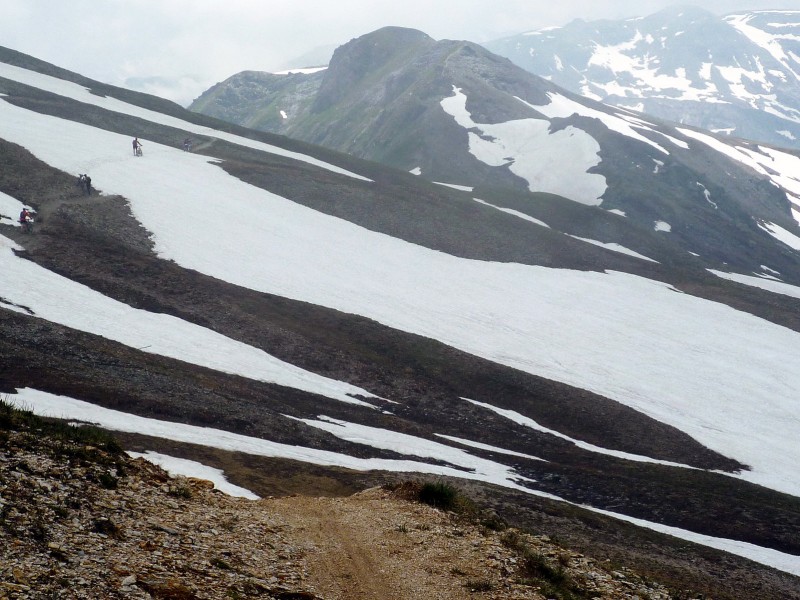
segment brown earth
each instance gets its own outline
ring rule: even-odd
[[[412,500],[419,495],[419,484],[372,488],[348,497],[322,498],[295,496],[254,501],[222,495],[208,481],[171,477],[148,462],[77,441],[53,441],[37,432],[2,430],[0,466],[0,599],[47,598],[160,598],[171,599],[230,598],[408,600],[423,598],[455,600],[474,598],[513,600],[555,598],[646,598],[662,600],[672,597],[663,586],[643,580],[628,569],[606,565],[561,547],[544,537],[481,523],[477,510],[449,512]]]

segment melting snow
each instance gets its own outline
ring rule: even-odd
[[[800,251],[800,237],[790,232],[777,224],[765,222],[766,223],[758,223],[759,227],[783,243],[795,250]]]
[[[587,173],[599,164],[600,145],[587,133],[574,127],[569,127],[551,134],[548,120],[530,118],[495,124],[479,124],[473,121],[471,115],[466,109],[467,97],[460,89],[453,87],[453,95],[440,101],[442,108],[455,119],[458,124],[468,131],[470,153],[483,163],[492,166],[507,166],[512,172],[527,181],[530,190],[553,193],[584,204],[599,205],[607,188],[603,175]]]
[[[461,191],[472,192],[474,187],[455,184],[446,183],[442,182],[433,182],[440,185]]]
[[[800,157],[764,146],[758,146],[758,152],[742,146],[732,146],[709,135],[695,131],[682,128],[678,130],[686,136],[703,143],[715,150],[751,168],[761,175],[769,179],[786,193],[788,198],[800,209]],[[800,215],[795,210],[792,215],[800,223]]]
[[[779,41],[786,36],[772,34],[749,24],[756,14],[749,13],[750,14],[731,15],[725,18],[727,22],[742,33],[752,41],[767,51],[788,71],[794,75],[796,79],[800,80],[800,73],[794,70],[794,66],[791,59],[787,54]],[[795,38],[795,36],[790,36],[790,38]]]
[[[658,263],[655,260],[638,253],[623,246],[617,243],[600,242],[600,241],[584,238],[572,235],[570,237],[613,251],[631,256],[648,261]]]
[[[226,337],[213,331],[169,315],[139,310],[105,296],[87,287],[45,269],[31,261],[16,257],[12,251],[17,245],[0,235],[0,270],[4,276],[1,294],[7,307],[13,309],[9,304],[29,306],[38,317],[76,329],[95,334],[150,353],[174,358],[213,369],[258,380],[271,382],[329,397],[344,402],[372,406],[351,396],[356,395],[367,397],[373,396],[363,389],[317,375],[280,360],[256,348]]]
[[[531,222],[544,227],[549,228],[549,225],[542,221],[519,211],[497,206],[483,200],[474,197],[473,200],[479,203],[493,208],[497,210]]]
[[[655,231],[667,232],[671,232],[671,225],[668,223],[664,221],[657,221],[654,223],[654,227]]]
[[[582,449],[591,452],[638,462],[644,462],[678,467],[691,469],[693,468],[683,464],[655,459],[648,457],[604,448],[585,442],[575,439],[543,426],[531,419],[515,411],[507,409],[503,409],[483,402],[462,398],[475,405],[479,406],[504,417],[516,423],[534,430],[551,435],[569,442]]]
[[[796,298],[800,298],[800,287],[788,284],[769,278],[724,272],[716,270],[708,269],[709,272],[721,278],[733,281],[772,292]]]
[[[341,467],[359,471],[380,470],[392,472],[412,472],[436,474],[484,481],[527,492],[531,491],[516,482],[526,480],[515,473],[511,467],[472,456],[465,452],[447,445],[428,442],[428,452],[438,451],[445,452],[445,456],[429,456],[433,458],[453,459],[453,464],[461,464],[466,470],[403,459],[358,458],[335,452],[280,443],[217,429],[152,419],[104,408],[67,397],[54,395],[31,389],[23,389],[8,397],[11,403],[20,408],[33,411],[37,415],[83,421],[113,431],[135,433],[169,440],[258,456],[282,458],[327,466]],[[418,456],[428,456],[422,445],[426,440],[406,436],[405,440],[396,439],[398,444],[406,441],[408,450],[413,450],[413,440],[419,440],[420,445],[414,454]],[[360,425],[353,428],[369,435],[383,430],[360,429]],[[319,428],[323,428],[322,422],[314,421]],[[346,435],[346,427],[342,425],[342,435]]]
[[[224,472],[195,461],[174,457],[151,451],[143,453],[128,451],[128,455],[134,458],[143,458],[148,461],[159,466],[172,476],[178,475],[211,481],[217,490],[230,496],[241,497],[252,500],[256,500],[260,497],[244,488],[232,484],[224,477]]]
[[[716,211],[718,208],[717,204],[711,200],[711,193],[704,185],[699,182],[696,182],[697,186],[698,186],[702,189],[705,199]]]
[[[789,493],[800,494],[797,466],[800,456],[796,393],[800,386],[800,334],[723,305],[675,292],[670,286],[628,274],[584,272],[461,259],[395,239],[315,211],[231,177],[207,158],[152,143],[145,158],[131,157],[128,137],[39,114],[0,101],[0,137],[24,146],[42,160],[69,173],[83,172],[87,163],[99,188],[128,198],[134,214],[151,233],[159,256],[231,283],[364,316],[394,328],[430,338],[492,361],[607,396],[683,431],[709,447],[753,467],[742,478]],[[37,272],[27,281],[27,270],[15,293],[20,303],[57,313],[56,298],[63,300],[80,287],[70,282],[69,293],[55,293],[63,282]],[[149,326],[168,327],[170,340],[185,326],[144,317]],[[349,395],[345,383],[316,380],[315,386],[333,385],[340,400]],[[22,269],[9,249],[1,253],[4,268]],[[137,347],[149,344],[157,331],[142,336],[134,329]],[[78,302],[70,319],[92,321]],[[112,315],[112,308],[130,316],[129,308],[98,301]],[[229,214],[247,215],[234,223]]]
[[[583,105],[560,94],[548,93],[550,103],[542,106],[534,105],[519,99],[525,104],[550,118],[566,118],[576,114],[583,117],[599,120],[610,130],[625,136],[647,144],[655,148],[660,152],[668,155],[669,151],[634,130],[634,126],[651,132],[655,132],[646,122],[633,117],[612,115]]]
[[[607,87],[599,84],[593,84],[605,91],[607,96],[614,93],[621,97],[642,97],[644,88],[648,97],[665,97],[673,99],[678,95],[678,99],[704,102],[715,101],[718,91],[715,85],[706,79],[706,88],[696,88],[683,71],[672,75],[659,72],[659,61],[656,55],[648,52],[642,58],[626,54],[627,51],[634,50],[640,42],[645,41],[652,45],[653,39],[646,40],[638,30],[631,40],[612,46],[595,45],[594,52],[588,63],[589,67],[596,66],[608,69],[614,76],[614,82]],[[620,73],[630,74],[636,85],[621,89],[618,82]],[[665,46],[666,38],[662,38],[661,45]]]

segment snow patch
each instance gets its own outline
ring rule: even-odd
[[[671,225],[668,223],[664,221],[657,221],[654,223],[654,227],[655,231],[664,232],[671,232]]]
[[[718,205],[711,200],[711,193],[701,182],[696,182],[696,185],[702,189],[705,199],[715,210],[718,210]]]
[[[95,334],[150,353],[177,359],[216,370],[289,387],[324,396],[351,404],[375,407],[352,396],[374,397],[366,390],[312,373],[280,360],[261,350],[167,314],[153,313],[134,308],[105,296],[85,286],[49,271],[33,262],[15,256],[12,250],[15,246],[8,238],[0,235],[0,270],[5,280],[1,293],[5,303],[30,307],[38,317],[79,330]]]
[[[583,105],[560,94],[548,92],[547,95],[550,100],[549,104],[541,106],[531,104],[518,98],[523,103],[550,118],[566,118],[576,114],[580,116],[599,120],[610,130],[625,136],[647,144],[655,148],[661,153],[669,155],[669,151],[636,131],[630,121],[631,117],[620,115],[612,115]],[[638,128],[654,132],[650,126],[640,119],[633,121]]]
[[[794,418],[800,379],[800,334],[732,308],[674,291],[670,286],[630,274],[614,272],[586,272],[458,258],[393,238],[318,212],[232,177],[205,157],[152,143],[145,158],[132,157],[128,137],[37,113],[0,101],[0,137],[21,145],[55,168],[76,174],[90,160],[93,176],[106,192],[126,196],[136,218],[151,232],[159,257],[244,287],[371,318],[384,325],[428,338],[497,363],[603,395],[679,429],[710,448],[752,467],[743,479],[800,496],[797,466],[800,461],[800,423]],[[56,288],[48,275],[8,277],[26,288],[16,290],[21,305],[37,303],[49,309]],[[80,323],[94,319],[78,301],[71,307]],[[164,322],[178,338],[182,326]],[[150,333],[141,341],[135,347],[150,344]],[[59,302],[71,295],[72,288],[59,295]],[[248,215],[233,223],[230,214]],[[163,219],[165,209],[176,218]]]
[[[442,182],[435,182],[433,183],[461,191],[469,192],[473,192],[474,187],[455,184],[446,183]]]
[[[547,228],[551,228],[546,223],[519,211],[497,206],[483,200],[474,197],[473,200],[479,203],[493,208],[499,211],[507,213],[522,219]]]
[[[760,276],[750,276],[741,274],[724,272],[716,270],[708,269],[709,272],[721,278],[737,282],[746,285],[762,289],[770,292],[784,295],[796,298],[800,298],[800,287],[791,285],[780,281],[777,281],[773,278],[767,278]]]
[[[260,498],[249,490],[232,484],[227,480],[222,470],[210,467],[198,462],[186,459],[174,457],[152,451],[147,451],[143,453],[128,451],[127,454],[133,458],[142,458],[164,469],[171,476],[183,476],[206,480],[213,483],[215,489],[230,496],[256,500]]]
[[[800,559],[796,556],[734,540],[713,537],[588,506],[575,504],[555,495],[527,488],[504,476],[513,472],[507,465],[497,464],[493,468],[490,460],[481,462],[489,472],[481,474],[408,460],[360,459],[331,452],[277,443],[218,430],[150,419],[102,408],[70,398],[24,388],[8,398],[18,408],[33,411],[36,415],[75,419],[96,424],[109,430],[144,434],[159,438],[259,456],[277,457],[329,466],[341,467],[359,471],[380,470],[395,472],[414,472],[434,474],[486,481],[533,495],[571,504],[652,530],[738,555],[792,574],[800,575]]]
[[[494,124],[479,124],[473,121],[471,114],[466,109],[467,97],[460,89],[453,86],[453,96],[443,99],[440,103],[444,111],[455,119],[456,123],[468,131],[470,153],[485,164],[498,167],[507,166],[512,172],[526,181],[530,190],[553,193],[584,204],[595,206],[600,204],[607,188],[605,177],[587,172],[600,163],[599,154],[600,146],[588,133],[571,126],[551,134],[549,120],[529,118]]]
[[[780,241],[796,251],[800,251],[800,237],[780,226],[774,223],[766,222],[760,223],[759,221],[758,226],[776,239]]]
[[[657,263],[659,262],[652,259],[627,248],[617,243],[609,242],[602,242],[595,240],[580,237],[572,235],[568,236],[600,247],[613,251],[631,256],[651,262]]]

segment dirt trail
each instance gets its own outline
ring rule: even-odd
[[[296,498],[291,501],[295,506],[283,513],[292,528],[313,546],[307,557],[313,583],[325,598],[399,599],[406,598],[395,573],[390,572],[373,556],[376,532],[362,520],[354,520],[352,511],[343,511],[341,499],[319,498]]]
[[[453,528],[446,516],[425,506],[398,502],[376,488],[348,498],[320,498],[294,497],[274,501],[278,511],[290,527],[288,535],[296,544],[307,548],[305,559],[310,573],[308,579],[326,600],[350,599],[373,600],[415,600],[420,598],[443,600],[458,600],[473,597],[461,578],[453,576],[453,568],[460,562],[469,563],[470,550],[477,547],[470,542],[467,548],[445,533]],[[429,524],[420,529],[419,523]]]

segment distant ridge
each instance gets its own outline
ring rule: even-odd
[[[486,43],[486,47],[530,71],[572,91],[615,106],[631,108],[649,115],[705,129],[735,138],[754,140],[800,150],[800,10],[743,12],[718,17],[698,7],[678,6],[639,19],[592,21],[577,20],[565,26],[533,31]]]

